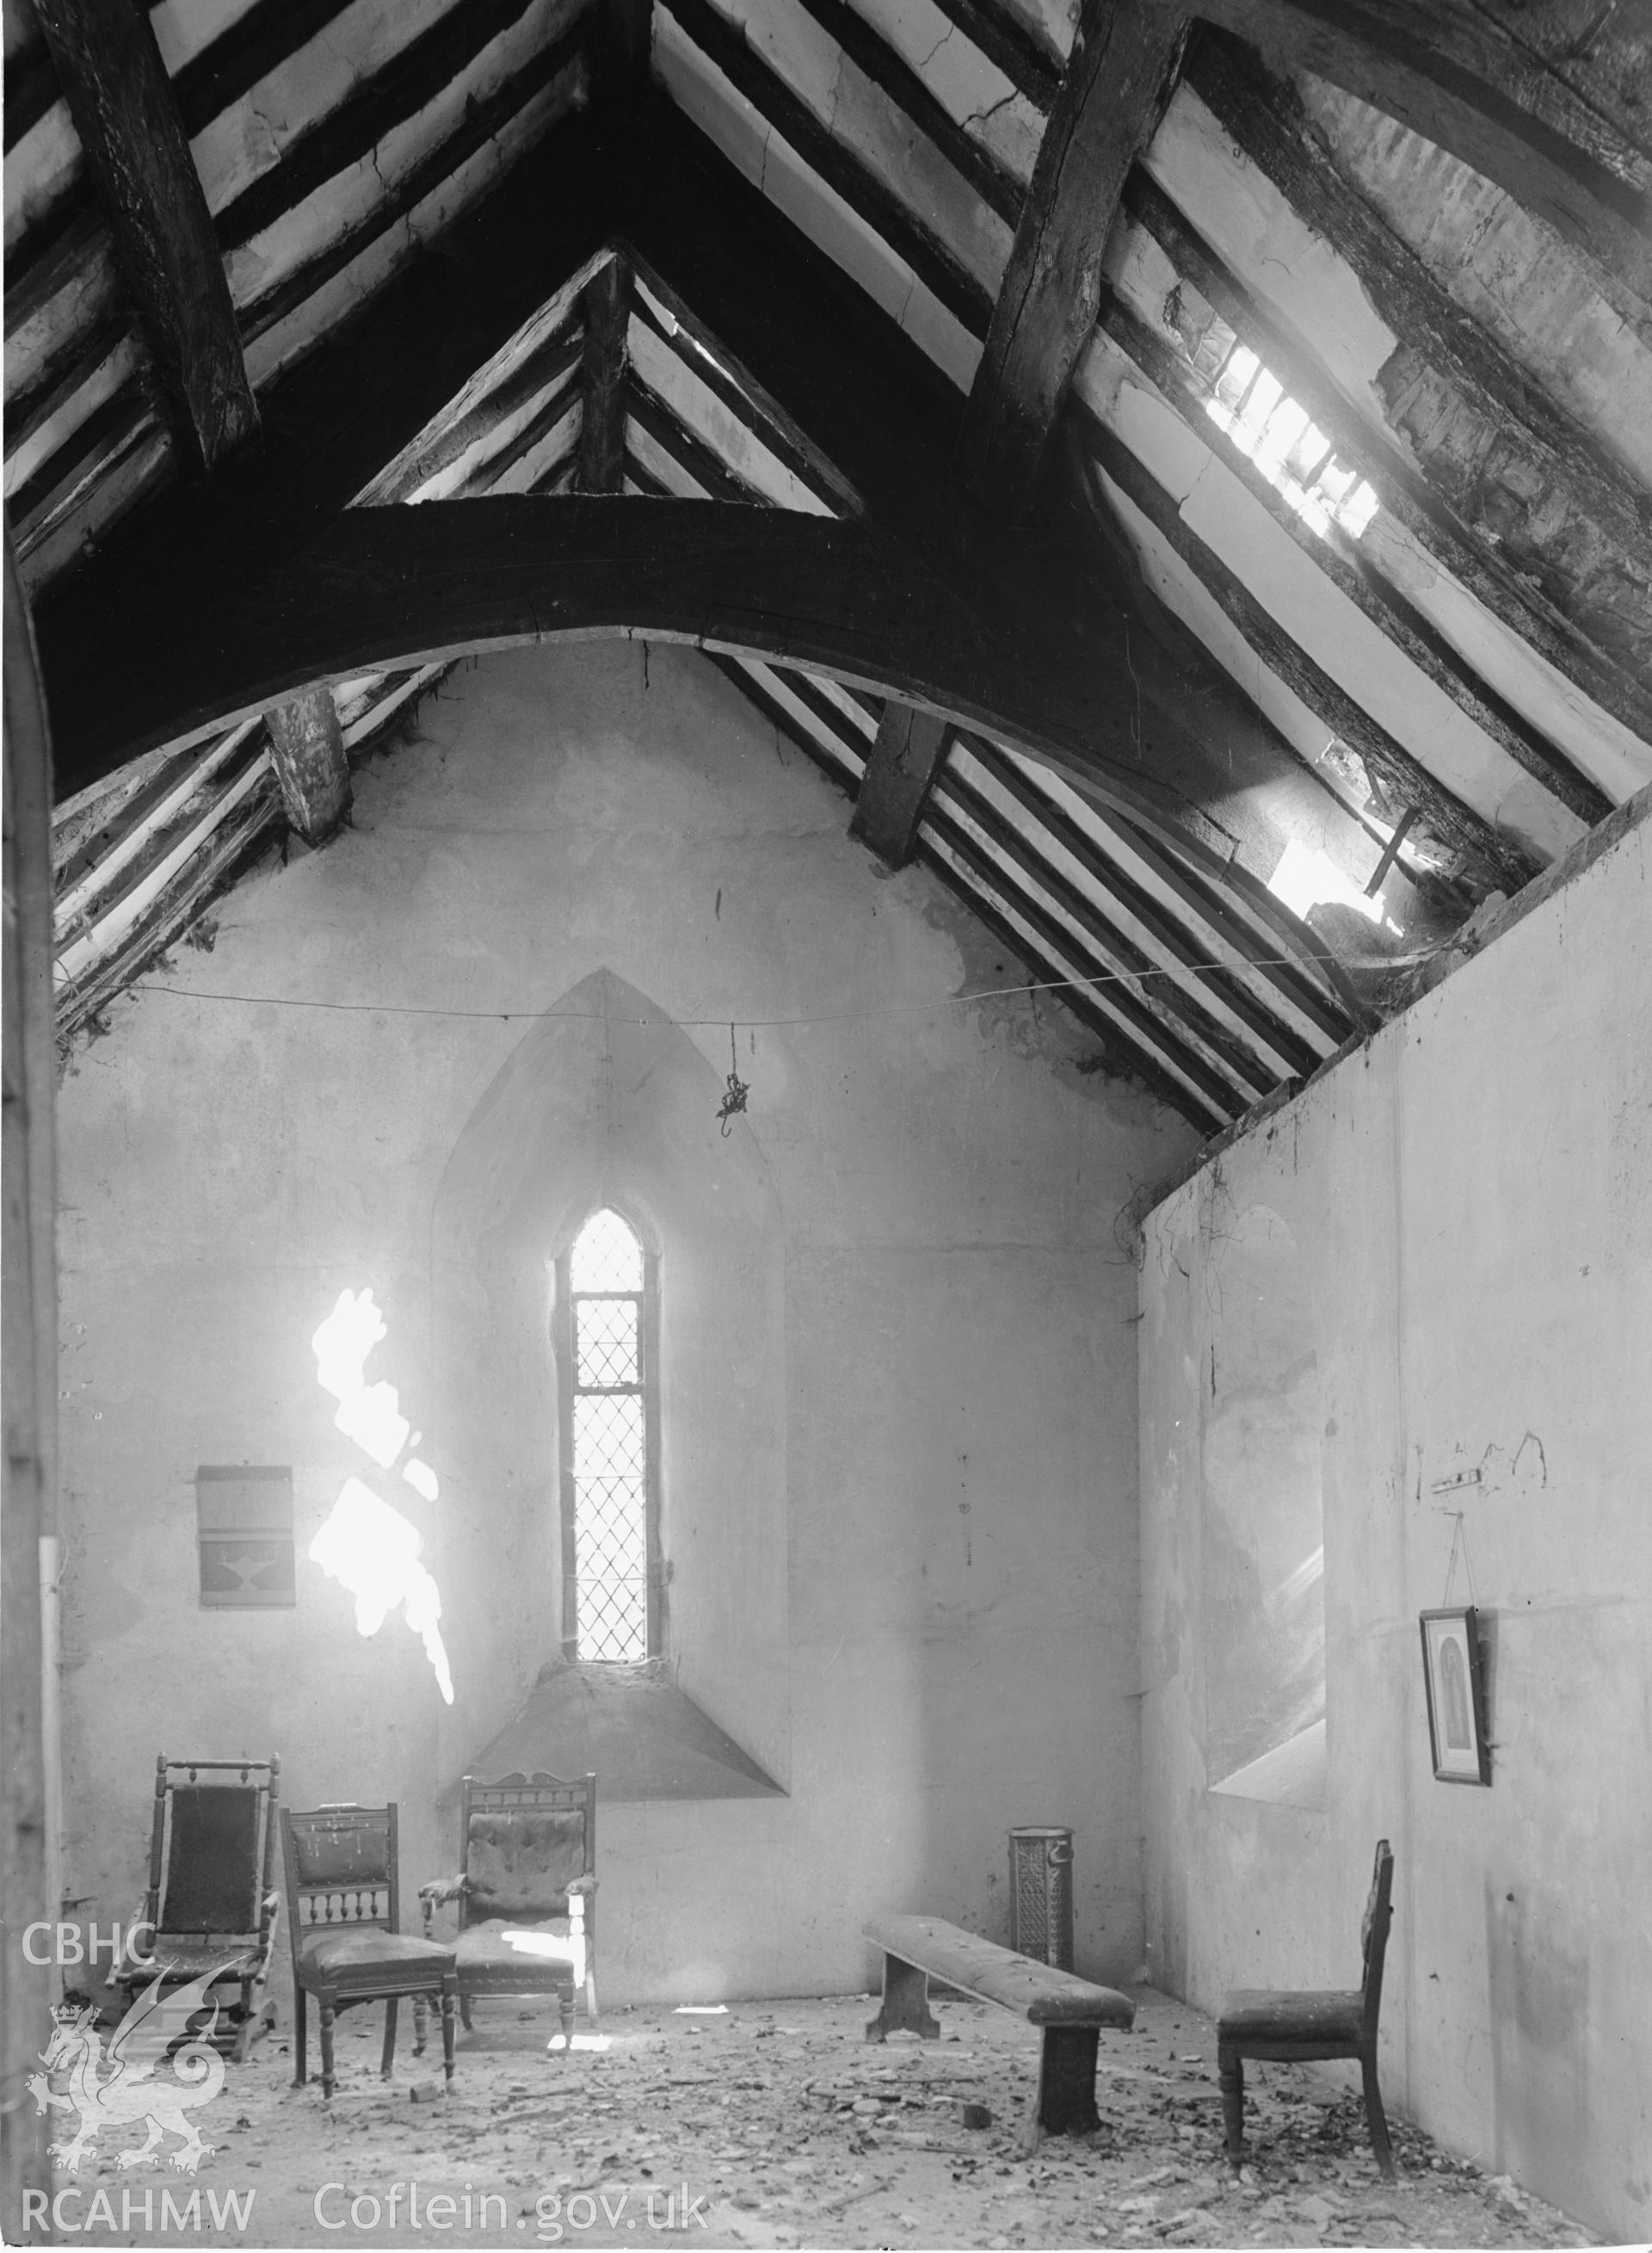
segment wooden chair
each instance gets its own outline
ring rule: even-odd
[[[210,2038],[213,2047],[244,2062],[254,2035],[275,2022],[275,2003],[264,1994],[280,1911],[274,1878],[275,1811],[278,1796],[279,1759],[174,1761],[161,1754],[157,1762],[148,1886],[141,1907],[129,1925],[106,1983],[122,1996],[126,2006],[160,1974],[164,1991],[217,1970],[219,1983],[236,1982],[240,1998],[221,2011]]]
[[[471,2002],[477,1995],[558,1994],[565,2051],[572,2048],[575,1991],[582,1987],[588,2018],[595,2020],[596,1775],[568,1782],[539,1770],[528,1776],[519,1770],[491,1784],[467,1775],[462,1783],[460,1836],[463,1866],[457,1876],[425,1884],[419,1890],[428,1934],[439,1905],[454,1903],[457,1919],[457,1959],[459,2007],[465,2028],[471,2026]]]
[[[295,2086],[307,2081],[307,1996],[314,1994],[320,2004],[320,2042],[324,2095],[330,2099],[334,2089],[333,2027],[336,2012],[357,2003],[383,2000],[387,2005],[381,2072],[388,2079],[394,2058],[399,1998],[440,1996],[445,2076],[450,2083],[454,2068],[455,1960],[453,1948],[400,1931],[397,1805],[330,1805],[307,1812],[281,1811],[283,1862],[293,1953],[295,1998]]]
[[[1368,2125],[1377,2165],[1391,2180],[1395,2171],[1377,2078],[1377,2047],[1384,1961],[1390,1922],[1393,1859],[1388,1840],[1377,1845],[1373,1878],[1362,1925],[1363,1977],[1359,1990],[1349,1991],[1235,1991],[1227,1997],[1217,2026],[1218,2061],[1230,2163],[1237,2168],[1244,2158],[1244,2057],[1279,2061],[1352,2059],[1361,2065]]]

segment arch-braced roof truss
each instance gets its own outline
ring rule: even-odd
[[[1321,1062],[1405,985],[1363,970],[1437,944],[1495,888],[1512,891],[1652,776],[1649,666],[1646,277],[1623,224],[1652,174],[1633,118],[1633,57],[1478,10],[1487,115],[1530,107],[1526,210],[1499,184],[1509,149],[1427,92],[1469,34],[1447,9],[1428,54],[1398,54],[1377,0],[1356,27],[1294,41],[1290,7],[1222,4],[1197,26],[1147,0],[1084,11],[988,0],[657,0],[653,10],[490,0],[185,10],[150,10],[223,269],[254,406],[291,411],[324,471],[273,527],[275,572],[339,506],[594,493],[732,502],[892,532],[979,615],[1000,597],[1026,695],[876,693],[863,649],[694,631],[789,736],[856,798],[861,834],[933,868],[1129,1068],[1210,1126]],[[118,517],[134,512],[127,585],[175,523],[223,543],[236,478],[255,506],[261,472],[234,467],[156,499],[200,437],[156,372],[171,345],[120,283],[123,241],[23,6],[8,11],[8,507],[42,607],[47,673],[120,585]],[[59,847],[59,979],[65,1027],[86,1023],[289,816],[258,713],[140,743],[70,696]],[[377,444],[324,390],[367,392],[397,320],[440,305],[443,261],[524,241],[527,177],[568,185],[540,256],[568,255],[562,281],[415,424],[416,374],[379,384]],[[438,677],[442,653],[331,674],[342,752],[360,752]],[[1372,929],[1306,930],[1266,886],[1294,847],[1333,870],[1332,897],[1382,901]],[[456,306],[496,332],[512,291],[493,277]],[[654,107],[644,136],[624,111],[645,32]],[[1453,144],[1442,149],[1384,118],[1397,87]],[[912,770],[917,715],[924,785],[891,813],[888,783]],[[464,364],[462,338],[435,352],[422,397]],[[1504,291],[1492,307],[1474,243],[1494,238]],[[1133,752],[1148,804],[1115,787]],[[1051,301],[1075,244],[1091,266]]]

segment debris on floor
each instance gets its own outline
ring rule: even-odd
[[[142,2123],[55,2183],[70,2194],[62,2217],[82,2244],[613,2246],[661,2241],[712,2247],[1584,2246],[1596,2242],[1551,2208],[1448,2155],[1391,2113],[1398,2180],[1385,2182],[1371,2160],[1360,2099],[1300,2066],[1247,2066],[1247,2164],[1237,2178],[1225,2165],[1212,2022],[1151,1990],[1139,1990],[1136,2030],[1102,2035],[1095,2134],[1046,2139],[1028,2156],[1016,2144],[1037,2075],[1038,2033],[1002,2010],[938,1998],[941,2040],[864,2041],[869,1997],[735,2004],[714,2017],[648,2008],[612,2012],[599,2024],[609,2047],[547,2053],[556,2008],[478,2001],[473,2032],[460,2035],[454,2085],[442,2095],[439,2056],[411,2057],[405,2031],[391,2083],[378,2076],[382,2012],[364,2007],[340,2016],[335,2034],[338,2090],[328,2104],[317,2082],[294,2088],[285,2025],[228,2075],[217,2123],[199,2116],[210,2153],[195,2175],[119,2165]]]

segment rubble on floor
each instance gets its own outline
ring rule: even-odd
[[[474,2032],[460,2035],[452,2093],[427,2100],[441,2061],[411,2057],[405,2027],[391,2084],[377,2074],[382,2012],[361,2007],[338,2020],[338,2092],[325,2103],[317,2081],[293,2088],[286,2025],[258,2047],[199,2124],[213,2151],[197,2175],[120,2170],[118,2144],[60,2184],[80,2191],[66,2210],[80,2243],[373,2246],[692,2243],[711,2247],[1581,2246],[1595,2242],[1554,2210],[1444,2153],[1401,2120],[1391,2119],[1399,2180],[1386,2183],[1373,2166],[1358,2097],[1300,2066],[1247,2066],[1248,2166],[1237,2179],[1224,2163],[1212,2022],[1150,1990],[1139,1990],[1136,2031],[1102,2035],[1097,2134],[1046,2139],[1028,2156],[1016,2143],[1037,2072],[1037,2033],[1000,2009],[939,1998],[940,2041],[864,2041],[870,1997],[733,2005],[726,2016],[680,2016],[668,2008],[614,2012],[593,2030],[609,2047],[589,2047],[582,2018],[574,2053],[547,2053],[555,2008],[478,2002]],[[178,2208],[195,2189],[256,2191],[244,2229],[159,2228],[164,2189]]]

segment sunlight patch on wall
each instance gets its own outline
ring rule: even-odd
[[[436,1583],[420,1560],[423,1540],[416,1527],[353,1476],[347,1479],[329,1517],[310,1545],[308,1556],[355,1597],[357,1630],[366,1638],[375,1635],[391,1610],[403,1606],[407,1625],[422,1637],[444,1701],[453,1704],[454,1688],[439,1627],[441,1603]]]
[[[402,1606],[408,1627],[421,1636],[445,1702],[454,1703],[454,1688],[439,1626],[441,1602],[436,1582],[420,1559],[423,1537],[412,1523],[353,1475],[347,1479],[329,1517],[309,1547],[308,1556],[356,1598],[356,1625],[362,1636],[373,1636],[391,1610]],[[387,1382],[366,1382],[365,1360],[388,1331],[369,1287],[359,1293],[345,1289],[312,1337],[319,1384],[340,1403],[334,1421],[382,1469],[390,1469],[409,1440],[411,1425],[400,1412],[398,1389]],[[425,1500],[434,1502],[440,1492],[436,1474],[415,1456],[402,1466],[401,1476]]]
[[[385,1382],[366,1385],[363,1364],[373,1345],[388,1334],[370,1288],[357,1294],[347,1289],[341,1294],[332,1315],[318,1327],[312,1340],[320,1385],[340,1402],[334,1422],[384,1469],[392,1466],[408,1440],[411,1426],[399,1412],[398,1389]]]

